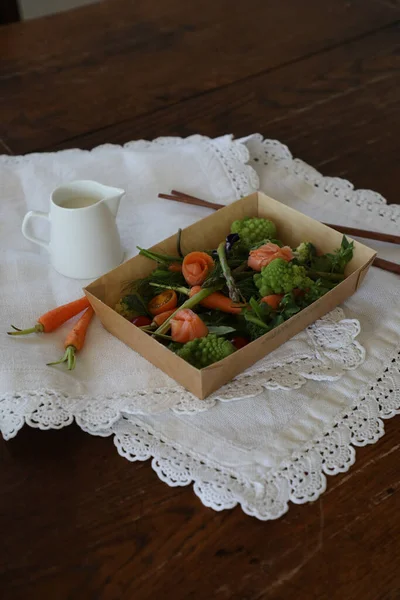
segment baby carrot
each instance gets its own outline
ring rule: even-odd
[[[219,310],[226,313],[236,314],[240,314],[242,312],[242,308],[233,305],[232,301],[230,298],[219,292],[214,292],[203,300],[202,300],[200,304],[205,307],[210,309]],[[190,298],[196,294],[201,290],[201,286],[193,286],[190,291]]]
[[[70,370],[74,369],[76,360],[75,354],[82,349],[85,340],[87,329],[94,314],[93,308],[90,305],[80,318],[76,324],[67,336],[64,344],[65,352],[62,358],[58,361],[47,363],[48,366],[59,364],[63,362],[67,362],[69,371]]]
[[[34,327],[23,330],[19,329],[12,325],[11,326],[16,331],[10,332],[6,332],[10,335],[23,335],[33,333],[42,333],[40,332],[48,333],[53,331],[63,324],[65,322],[85,309],[90,305],[86,297],[82,297],[82,298],[58,307],[49,311],[38,318],[38,321]]]

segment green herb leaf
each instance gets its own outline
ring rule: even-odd
[[[177,234],[177,251],[180,257],[183,258],[184,256],[181,248],[181,244],[182,230],[183,229],[179,228]]]
[[[284,316],[281,314],[276,314],[271,320],[271,328],[274,328],[282,324],[285,320]]]
[[[220,325],[222,326],[214,326],[210,325],[212,326],[208,326],[208,329],[209,333],[214,333],[214,334],[222,336],[236,331],[236,328],[228,326]]]
[[[225,281],[221,265],[219,261],[215,261],[214,267],[205,280],[202,285],[203,288],[213,287],[220,284],[223,285],[225,284]]]
[[[281,314],[285,320],[291,318],[294,314],[298,313],[301,309],[296,303],[295,297],[291,291],[283,297],[280,303]]]
[[[259,291],[255,283],[253,275],[253,272],[248,274],[246,273],[240,273],[241,276],[239,280],[235,278],[237,286],[244,299],[248,302],[251,298],[259,293]]]
[[[328,253],[319,257],[315,257],[312,261],[311,266],[313,270],[328,273],[343,273],[347,264],[348,264],[353,257],[354,247],[354,242],[349,242],[345,235],[342,239],[341,247],[335,250],[334,253]]]
[[[271,310],[269,306],[264,302],[260,303],[253,297],[249,300],[249,304],[253,312],[257,317],[260,321],[266,323],[266,321],[271,314]],[[246,311],[245,316],[250,311]]]
[[[167,266],[175,262],[182,262],[182,258],[178,256],[173,256],[155,252],[136,246],[139,250],[139,254],[144,256],[162,265]]]
[[[243,311],[243,315],[246,322],[246,327],[247,331],[250,335],[251,339],[256,339],[271,330],[270,320],[271,310],[269,306],[264,303],[259,303],[254,296],[249,301],[249,309]]]
[[[135,316],[149,316],[149,313],[147,309],[147,304],[142,297],[138,292],[134,293],[128,294],[121,298],[119,302],[116,307],[117,312],[123,316],[127,318],[132,318]]]
[[[264,245],[268,243],[272,243],[278,245],[276,246],[282,247],[285,245],[284,244],[281,240],[275,239],[265,239],[253,245],[250,249],[250,251],[253,250],[255,250]]]

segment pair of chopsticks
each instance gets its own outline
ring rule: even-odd
[[[323,223],[327,226],[343,234],[352,236],[400,245],[400,236],[370,231],[345,226]],[[158,196],[160,198],[187,204],[199,206],[216,210],[224,208],[224,205],[219,204],[206,201],[182,192],[173,189],[170,194],[159,193]],[[376,257],[373,263],[374,266],[383,270],[395,273],[400,275],[400,264],[395,263]]]

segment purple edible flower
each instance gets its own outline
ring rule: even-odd
[[[240,238],[239,234],[235,233],[231,233],[226,237],[225,248],[226,254],[230,254],[229,253],[232,249],[233,245],[238,242]],[[217,250],[213,250],[212,254],[213,258],[217,258]]]

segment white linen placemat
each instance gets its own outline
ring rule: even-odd
[[[249,398],[234,402],[235,388],[231,386],[204,403],[195,402],[170,382],[170,396],[179,396],[172,410],[150,394],[142,406],[132,401],[131,390],[140,378],[152,390],[166,389],[165,377],[95,324],[89,333],[87,352],[82,352],[77,372],[45,371],[44,362],[59,352],[59,333],[17,341],[5,338],[0,345],[2,398],[0,402],[0,422],[4,437],[13,437],[24,423],[43,428],[67,426],[74,418],[83,429],[101,435],[113,435],[119,452],[131,460],[142,460],[153,457],[152,467],[168,485],[186,485],[192,482],[203,503],[218,510],[240,504],[244,511],[261,519],[276,518],[288,509],[288,501],[301,502],[315,499],[326,487],[325,475],[347,470],[355,460],[354,446],[375,442],[383,433],[383,418],[391,417],[400,410],[399,336],[400,330],[399,277],[373,268],[359,292],[339,308],[273,354],[259,372],[253,370],[250,379],[254,385]],[[216,140],[197,137],[186,140],[164,140],[151,144],[140,142],[121,147],[105,146],[89,153],[76,150],[47,155],[0,159],[1,194],[9,199],[1,205],[2,272],[3,328],[20,315],[29,326],[42,311],[79,295],[80,283],[62,278],[48,269],[48,257],[17,235],[24,212],[30,208],[45,210],[49,191],[62,181],[85,177],[126,188],[127,193],[119,224],[128,255],[133,255],[135,243],[148,246],[210,212],[202,208],[161,203],[156,197],[158,192],[177,188],[197,196],[226,203],[257,188],[259,179],[262,191],[316,218],[399,233],[400,207],[388,207],[377,193],[354,191],[350,183],[324,177],[300,161],[295,161],[284,145],[254,135],[235,143],[229,136]],[[106,386],[113,391],[100,409],[93,400]],[[399,249],[384,247],[385,258],[400,261]],[[123,391],[118,386],[125,368],[133,374]],[[95,346],[98,371],[90,360],[89,350]],[[310,361],[318,368],[298,368]]]

